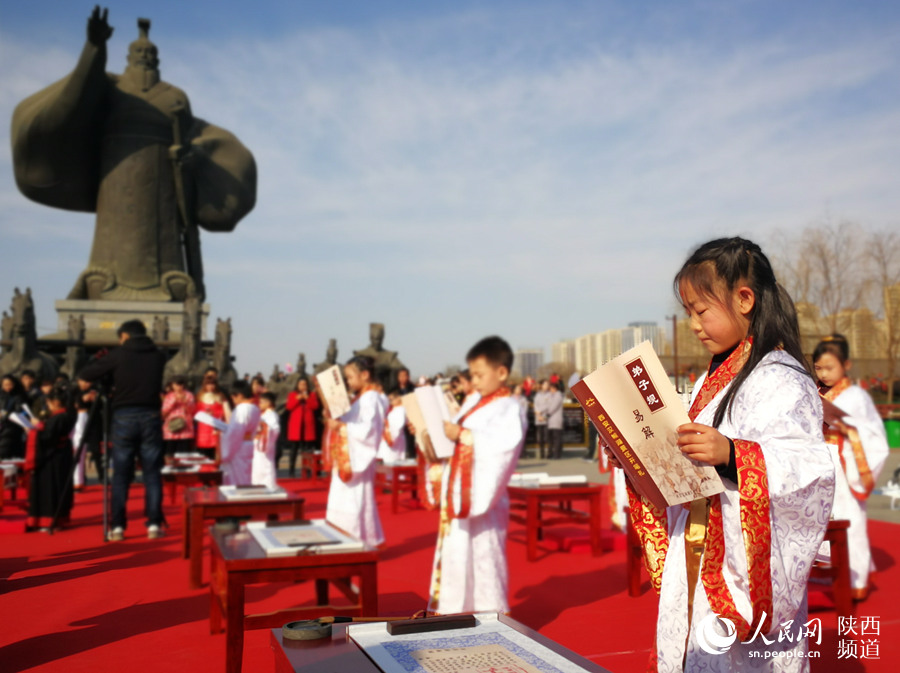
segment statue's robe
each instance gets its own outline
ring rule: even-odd
[[[178,122],[183,144],[191,150],[180,169],[184,179],[184,202],[189,220],[210,231],[231,231],[255,204],[256,168],[252,155],[232,134],[192,116],[187,96],[178,88],[161,81],[146,88],[138,78],[106,74],[106,49],[87,43],[73,73],[22,101],[15,109],[12,122],[13,163],[17,185],[25,196],[44,205],[71,210],[98,213],[90,262],[69,298],[161,300],[184,299],[174,288],[189,283],[182,246],[174,170],[170,150],[174,143],[174,125]]]

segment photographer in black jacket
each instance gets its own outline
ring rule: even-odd
[[[130,484],[133,478],[135,457],[140,453],[145,491],[145,513],[148,538],[157,538],[163,535],[162,491],[161,472],[163,458],[160,408],[163,372],[166,359],[147,334],[144,324],[137,319],[122,323],[117,332],[121,346],[107,355],[88,364],[77,376],[83,380],[93,382],[112,374],[112,448],[113,470],[112,501],[112,529],[109,536],[110,541],[123,540],[126,524],[126,506]]]

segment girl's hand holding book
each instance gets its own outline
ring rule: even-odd
[[[679,435],[678,444],[682,451],[688,458],[714,466],[728,463],[730,456],[730,441],[716,429],[702,424],[689,423],[677,427]]]

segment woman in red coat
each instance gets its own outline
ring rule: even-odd
[[[295,464],[298,451],[307,451],[314,450],[316,438],[315,412],[319,407],[319,401],[315,392],[310,392],[308,382],[304,377],[298,380],[296,390],[289,393],[285,407],[288,412],[287,435],[287,441],[290,452],[289,472],[290,478],[295,476]]]

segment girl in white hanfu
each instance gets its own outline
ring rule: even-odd
[[[834,492],[834,469],[821,432],[822,408],[814,381],[804,362],[793,301],[776,281],[770,263],[757,245],[740,238],[714,240],[696,249],[676,276],[675,286],[690,319],[691,328],[713,356],[708,370],[694,388],[689,415],[693,422],[680,426],[678,444],[688,458],[716,466],[725,487],[723,494],[664,509],[658,509],[629,489],[632,522],[641,540],[652,584],[660,596],[656,636],[650,669],[661,671],[808,671],[807,580],[828,523]]]
[[[472,382],[478,394],[473,404],[464,405],[456,422],[445,422],[445,434],[456,443],[453,455],[443,472],[441,518],[431,580],[430,610],[445,614],[464,612],[509,612],[506,543],[509,518],[508,482],[516,466],[525,438],[527,423],[520,405],[511,395],[505,384],[512,366],[513,354],[507,342],[495,336],[480,340],[466,355]]]
[[[326,511],[327,521],[371,546],[382,545],[384,538],[375,499],[374,483],[376,468],[376,453],[382,437],[387,410],[384,395],[380,394],[374,384],[374,363],[370,357],[356,356],[343,368],[348,390],[353,394],[351,409],[338,419],[329,419],[331,478]]]
[[[820,392],[825,400],[833,405],[825,404],[825,440],[831,450],[837,476],[833,518],[849,520],[848,539],[852,593],[854,600],[863,600],[869,595],[869,570],[874,570],[867,531],[866,502],[874,487],[889,452],[883,421],[867,392],[858,386],[852,384],[847,373],[851,366],[848,341],[842,336],[834,333],[819,343],[813,354],[815,373],[822,386]]]
[[[253,394],[251,385],[243,380],[238,380],[232,385],[231,396],[233,407],[228,427],[221,438],[221,464],[223,472],[223,483],[227,485],[243,486],[252,485],[252,469],[254,449],[254,440],[260,421],[260,409],[252,402]]]
[[[276,398],[275,394],[270,392],[261,393],[259,400],[260,420],[258,429],[254,439],[254,451],[252,463],[252,484],[263,486],[273,489],[277,486],[276,448],[280,432],[280,420],[275,410]]]

